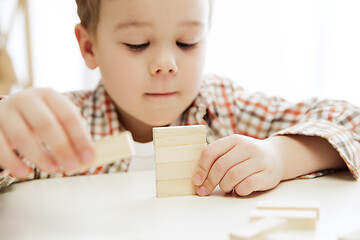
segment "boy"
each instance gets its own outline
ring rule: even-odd
[[[66,97],[52,90],[46,89],[27,90],[4,99],[0,103],[0,165],[19,179],[61,176],[83,164],[92,162],[94,153],[91,141],[126,130],[131,131],[135,142],[152,142],[152,128],[157,126],[203,124],[207,127],[209,145],[203,152],[192,181],[198,186],[197,193],[202,196],[209,195],[218,184],[225,193],[233,191],[242,197],[253,192],[274,188],[280,181],[324,170],[348,167],[355,178],[359,178],[360,122],[359,108],[344,102],[310,100],[297,104],[291,104],[279,98],[270,98],[258,93],[249,93],[226,79],[214,76],[203,76],[205,48],[211,10],[211,0],[76,0],[81,23],[75,27],[75,31],[82,55],[88,67],[92,69],[99,67],[103,78],[95,90],[71,93]],[[127,170],[133,163],[128,160],[119,160],[113,164],[88,171],[82,174],[93,174]],[[34,165],[30,168],[14,153],[13,148]]]

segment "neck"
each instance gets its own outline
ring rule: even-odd
[[[133,139],[137,142],[144,143],[152,141],[153,137],[152,130],[153,126],[151,126],[143,122],[136,119],[129,115],[118,110],[118,116],[119,120],[125,129],[131,132]]]

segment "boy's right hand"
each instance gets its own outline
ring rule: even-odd
[[[19,178],[26,178],[30,172],[30,168],[18,157],[14,150],[15,150],[41,170],[49,173],[53,173],[60,170],[67,171],[75,170],[83,165],[88,165],[94,160],[94,151],[90,135],[87,130],[83,120],[73,103],[64,96],[52,89],[29,89],[10,96],[0,101],[0,167],[6,169]]]

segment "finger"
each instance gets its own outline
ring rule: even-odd
[[[198,195],[201,196],[206,196],[210,195],[210,194],[213,190],[214,189],[213,184],[209,179],[206,179],[201,186],[197,187],[197,191],[196,189]]]
[[[1,126],[8,126],[2,130],[6,135],[8,140],[13,148],[17,149],[20,153],[42,170],[51,173],[55,172],[59,168],[55,161],[51,156],[52,155],[47,154],[43,146],[41,146],[26,124],[23,118],[16,112],[9,115],[12,117],[2,119]],[[16,125],[16,128],[11,127]]]
[[[28,166],[22,161],[19,159],[17,155],[13,151],[11,146],[2,132],[0,130],[0,162],[1,168],[5,169],[11,172],[16,177],[20,179],[24,179],[30,174],[30,170]]]
[[[74,170],[79,167],[80,161],[75,152],[72,145],[62,127],[55,117],[53,113],[43,101],[39,98],[35,98],[32,102],[25,103],[19,107],[24,119],[25,119],[37,138],[44,142],[47,146],[59,165],[62,166],[65,171],[69,171]],[[65,108],[62,106],[58,106],[58,111],[61,111]],[[33,110],[36,105],[37,114],[33,114]]]
[[[59,94],[50,94],[46,97],[45,101],[50,109],[51,109],[62,126],[71,142],[77,154],[84,164],[90,164],[94,159],[94,149],[90,134],[85,125],[80,113],[72,102],[64,96]],[[62,105],[63,107],[62,111],[57,111],[59,105]]]
[[[247,196],[251,194],[253,192],[260,190],[260,187],[262,183],[263,180],[264,182],[264,176],[263,171],[261,171],[251,175],[246,178],[241,182],[237,185],[235,186],[234,190],[237,195],[242,196]]]
[[[221,190],[225,192],[230,192],[241,182],[248,177],[257,172],[259,172],[263,170],[263,166],[259,166],[259,164],[253,159],[251,158],[238,164],[231,168],[224,176],[220,182],[219,186],[220,186]]]
[[[192,179],[194,184],[198,186],[202,185],[207,177],[210,170],[216,160],[229,151],[236,145],[236,139],[232,136],[228,137],[226,137],[218,140],[210,144],[206,147],[204,149],[201,154],[198,165],[195,171],[194,175]]]
[[[206,194],[207,194],[211,193],[220,182],[221,180],[230,169],[237,165],[242,163],[250,158],[248,151],[244,151],[241,147],[237,146],[233,148],[225,154],[215,161],[209,172],[208,176],[205,182],[207,182],[206,187]]]

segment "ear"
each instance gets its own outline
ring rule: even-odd
[[[83,58],[87,66],[91,69],[95,69],[98,65],[96,61],[95,56],[93,50],[93,39],[90,35],[87,29],[81,24],[77,24],[75,27],[75,33],[80,49]]]

